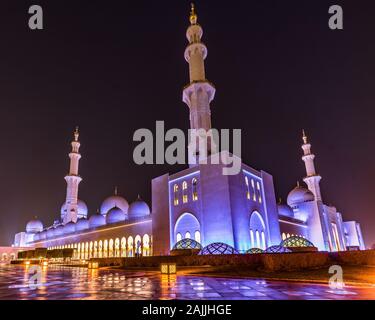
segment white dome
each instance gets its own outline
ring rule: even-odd
[[[63,225],[59,225],[54,231],[54,235],[57,236],[62,236],[64,233],[64,227]]]
[[[92,228],[96,228],[102,226],[106,224],[106,220],[104,216],[100,214],[94,214],[96,215],[92,215],[89,219],[89,227]]]
[[[140,199],[142,198],[138,197],[138,200],[137,200],[130,205],[128,213],[130,218],[141,217],[147,216],[150,215],[150,209],[147,203]]]
[[[73,222],[70,222],[64,226],[63,233],[66,234],[74,233],[76,230],[75,226],[77,225]]]
[[[83,218],[78,220],[75,226],[75,230],[78,231],[82,231],[88,229],[89,229],[89,221],[87,219]]]
[[[294,216],[294,215],[293,211],[291,207],[285,204],[280,203],[277,207],[278,207],[278,213],[279,215],[293,218]]]
[[[116,195],[112,195],[114,196],[109,197],[103,201],[102,206],[101,204],[100,213],[105,216],[106,216],[109,211],[114,208],[118,208],[121,209],[126,215],[128,212],[129,206],[128,201],[124,198],[120,196]]]
[[[125,221],[127,219],[127,215],[119,208],[115,207],[116,208],[113,208],[107,213],[106,218],[106,223],[108,224],[112,224]]]
[[[26,226],[26,232],[29,233],[37,233],[43,231],[43,225],[41,221],[37,220],[32,220],[28,222]]]
[[[77,217],[78,219],[83,218],[87,218],[88,212],[88,208],[85,202],[81,200],[78,200],[78,210]],[[63,220],[66,213],[66,203],[64,203],[61,208],[61,220]]]
[[[301,203],[312,201],[315,199],[314,194],[309,190],[303,187],[299,186],[298,186],[290,192],[288,196],[287,201],[288,205],[293,208],[295,206]]]
[[[48,229],[46,234],[47,236],[47,238],[53,238],[55,235],[55,229],[53,228],[49,228],[51,229]]]

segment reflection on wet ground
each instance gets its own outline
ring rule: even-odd
[[[89,270],[85,268],[75,268],[56,266],[50,266],[42,269],[39,286],[35,287],[29,285],[31,276],[30,267],[6,265],[8,266],[0,266],[0,300],[19,299],[52,300],[80,299],[97,300],[156,300],[160,299],[167,300],[171,299],[190,300],[283,300],[291,299],[296,300],[333,299],[337,300],[356,299],[375,299],[375,286],[361,287],[347,287],[343,290],[332,290],[326,285],[319,285],[303,283],[282,282],[251,279],[244,279],[214,278],[194,276],[163,276],[157,273],[129,272],[117,270]]]

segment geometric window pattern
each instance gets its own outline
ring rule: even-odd
[[[201,250],[202,248],[201,244],[196,241],[192,239],[188,239],[186,238],[176,243],[174,247],[173,246],[173,250],[178,250],[193,249],[197,249]]]
[[[279,246],[270,246],[272,247],[267,248],[266,253],[289,253],[292,251],[286,248],[287,247]]]
[[[257,254],[264,253],[264,250],[257,248],[253,248],[249,249],[246,253],[247,254]]]
[[[234,254],[238,254],[238,251],[232,247],[226,244],[222,243],[212,243],[204,248],[200,253],[200,255],[219,255]]]
[[[298,236],[295,236],[288,238],[281,242],[280,246],[285,247],[283,248],[296,247],[314,247],[314,245],[308,240],[304,238]]]

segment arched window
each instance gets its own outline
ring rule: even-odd
[[[103,243],[101,239],[99,242],[99,248],[98,257],[101,258],[103,257]]]
[[[261,248],[260,237],[259,231],[257,229],[255,233],[256,237],[256,248]]]
[[[98,256],[98,251],[97,253],[98,248],[98,244],[96,240],[94,243],[94,247],[93,254],[94,258],[97,258]]]
[[[113,257],[114,251],[114,243],[113,239],[110,239],[109,242],[109,250],[108,248],[109,257]]]
[[[252,229],[250,231],[250,242],[251,240],[250,248],[255,248],[254,235],[254,233]]]
[[[200,231],[196,231],[194,235],[194,238],[196,242],[201,243],[201,235]]]
[[[266,248],[265,234],[264,231],[261,231],[261,249],[265,250]]]
[[[130,257],[133,257],[134,255],[133,241],[133,237],[129,236],[128,239],[127,243],[128,247],[128,255],[126,256]]]
[[[85,258],[86,260],[89,259],[89,244],[87,241],[85,244]]]
[[[256,211],[255,211],[251,214],[250,219],[250,235],[252,248],[256,248],[261,249],[264,247],[267,247],[265,229],[265,224],[263,219],[260,213]],[[261,242],[261,237],[262,231],[264,234],[264,244],[262,240]],[[253,231],[253,236],[252,234]]]
[[[176,242],[180,242],[182,240],[182,236],[181,233],[177,233],[176,238]]]
[[[89,259],[93,257],[93,243],[92,240],[89,244]]]
[[[120,257],[120,240],[121,239],[117,238],[115,240],[115,257]]]
[[[179,204],[179,200],[178,196],[179,188],[177,184],[175,184],[174,187],[174,206],[178,206]]]
[[[290,234],[288,232],[286,237],[287,239],[290,238]]]
[[[195,177],[192,181],[192,197],[193,201],[198,201],[198,194],[197,187],[198,181]]]
[[[185,239],[191,239],[191,235],[190,232],[186,232],[185,237]]]
[[[135,238],[134,243],[136,251],[135,249],[135,251],[137,255],[138,256],[142,254],[142,239],[140,235],[137,235]]]
[[[282,240],[285,240],[286,238],[286,234],[284,233],[282,233]]]
[[[246,196],[249,201],[251,198],[250,191],[249,180],[247,176],[245,176],[246,192]]]
[[[121,240],[121,257],[126,257],[126,239],[124,236]]]
[[[253,195],[253,201],[254,201],[258,200],[256,199],[255,184],[254,179],[251,179],[251,183]]]
[[[150,254],[150,238],[148,234],[145,234],[143,237],[143,246],[142,244],[143,252],[143,256],[149,256]]]
[[[103,249],[103,258],[107,258],[108,256],[108,240],[104,240]]]
[[[257,182],[257,187],[259,198],[258,197],[259,203],[263,203],[262,202],[261,187],[259,182]]]
[[[188,201],[188,196],[187,192],[188,186],[186,181],[184,181],[182,185],[183,193],[183,203],[187,203]]]

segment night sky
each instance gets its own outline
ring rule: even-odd
[[[1,7],[0,28],[0,151],[0,245],[10,245],[16,232],[23,231],[28,220],[36,216],[47,226],[60,216],[60,208],[65,199],[66,184],[64,178],[68,171],[68,155],[74,127],[80,125],[82,147],[80,198],[87,203],[91,215],[96,212],[104,198],[112,194],[116,185],[129,202],[134,201],[139,194],[151,204],[151,179],[168,172],[173,173],[186,167],[182,166],[136,166],[133,161],[133,132],[141,127],[155,131],[155,120],[165,120],[167,128],[189,129],[189,109],[182,101],[182,87],[188,83],[188,66],[183,57],[187,41],[185,36],[191,1],[92,1],[42,1],[4,0]],[[212,104],[213,127],[243,129],[243,161],[256,169],[273,174],[277,197],[284,198],[305,175],[301,146],[301,130],[306,129],[316,157],[316,168],[323,178],[321,185],[324,203],[335,205],[347,221],[354,219],[361,223],[367,246],[375,243],[374,181],[375,57],[374,1],[248,1],[197,0],[196,5],[209,53],[206,63],[207,78],[215,84],[218,93]],[[28,27],[28,7],[33,4],[41,4],[44,10],[44,31],[31,31]],[[328,7],[338,3],[344,8],[344,31],[331,31],[328,27]]]

